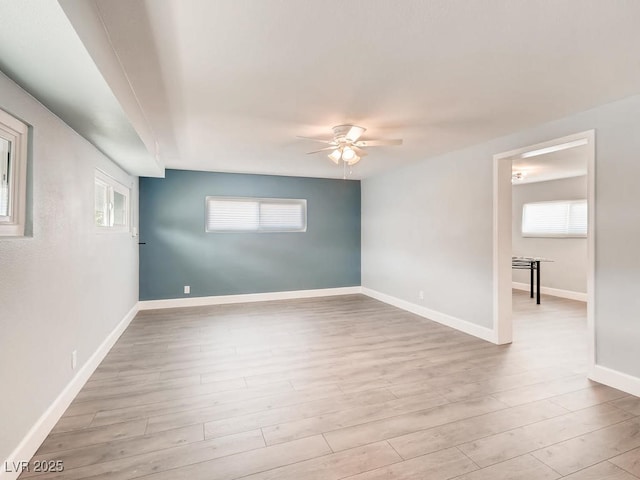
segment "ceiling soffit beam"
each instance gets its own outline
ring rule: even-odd
[[[157,176],[164,176],[164,163],[161,158],[159,145],[158,141],[114,48],[97,6],[93,0],[82,1],[68,0],[58,0],[60,5],[92,59],[119,103],[132,126],[157,164]]]

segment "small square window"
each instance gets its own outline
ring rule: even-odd
[[[129,205],[130,189],[123,185],[111,177],[102,172],[97,170],[95,174],[94,207],[95,219],[95,223],[98,228],[108,230],[125,231],[129,231],[130,215]]]
[[[0,109],[0,236],[23,236],[25,228],[26,208],[26,180],[27,158],[27,140],[28,126]]]

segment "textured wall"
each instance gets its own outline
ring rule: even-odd
[[[30,178],[32,202],[30,217],[32,237],[0,239],[0,463],[9,456],[31,427],[62,391],[87,360],[136,303],[138,294],[138,241],[126,232],[98,233],[94,225],[94,169],[98,167],[131,187],[134,204],[137,197],[137,179],[126,175],[108,159],[4,75],[0,74],[0,107],[32,125]],[[78,362],[77,371],[71,370],[71,353],[77,349]]]
[[[165,179],[143,178],[140,182],[140,240],[147,243],[140,249],[140,300],[183,298],[183,286],[191,285],[191,296],[208,296],[313,289],[360,285],[360,181],[355,181],[167,170]],[[307,198],[307,233],[205,233],[205,197],[210,195],[288,198]]]
[[[522,208],[525,203],[559,200],[575,200],[587,198],[587,176],[518,185],[514,185],[512,199],[513,210],[512,223],[512,242],[514,255],[546,257],[554,261],[541,264],[541,286],[583,293],[587,292],[587,238],[545,238],[523,237],[521,232],[522,218]],[[530,280],[530,272],[523,270],[513,270],[513,281],[529,284]]]

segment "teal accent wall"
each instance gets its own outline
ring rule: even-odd
[[[166,178],[140,178],[140,242],[145,242],[140,247],[140,299],[145,300],[271,292],[358,286],[361,280],[361,218],[360,181],[170,170],[166,170]],[[205,198],[211,195],[247,197],[297,198],[307,199],[307,231],[302,233],[205,233]],[[182,288],[190,284],[191,294],[185,295]]]

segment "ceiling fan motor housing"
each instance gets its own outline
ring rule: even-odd
[[[365,128],[349,124],[334,126],[332,129],[334,133],[334,139],[337,143],[341,144],[346,143],[353,143],[357,138],[352,139],[348,138],[348,134],[354,129],[354,133],[356,133],[358,138],[366,129]]]

